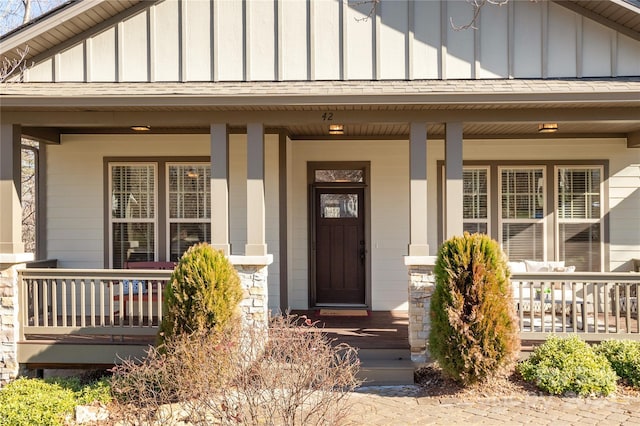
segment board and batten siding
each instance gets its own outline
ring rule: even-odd
[[[546,1],[513,0],[504,6],[483,7],[478,21],[479,29],[458,31],[450,23],[461,25],[471,21],[472,8],[464,1],[383,0],[370,18],[371,4],[338,0],[221,0],[215,1],[165,0],[122,21],[115,21],[98,32],[85,32],[63,50],[50,52],[34,59],[36,63],[28,72],[27,80],[36,82],[273,81],[550,78],[640,76],[640,42],[556,4]]]
[[[105,226],[104,162],[103,157],[132,158],[148,158],[150,152],[153,157],[170,157],[177,162],[183,156],[198,157],[208,157],[210,153],[210,139],[208,135],[62,135],[61,145],[47,145],[46,189],[47,209],[47,258],[58,259],[60,268],[104,268]],[[280,292],[279,233],[278,135],[267,134],[265,138],[265,168],[266,240],[268,251],[275,259],[268,269],[270,309],[278,309]],[[246,242],[246,135],[232,134],[229,141],[230,187],[230,207],[233,212],[230,219],[232,254],[243,255]]]

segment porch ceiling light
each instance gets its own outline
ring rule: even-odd
[[[541,123],[538,128],[538,132],[541,133],[553,133],[558,131],[558,124],[556,123]]]
[[[148,131],[152,128],[150,126],[146,125],[135,125],[130,127],[131,129],[131,130],[140,132],[141,131]]]
[[[344,133],[344,125],[342,124],[333,124],[329,125],[329,134],[334,135],[343,135]]]

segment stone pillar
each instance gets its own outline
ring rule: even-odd
[[[16,265],[0,263],[0,388],[11,380],[16,378],[18,374],[17,345],[19,338],[18,297],[18,267],[24,265]]]
[[[435,278],[433,272],[436,256],[405,256],[405,264],[408,268],[409,278],[408,298],[409,304],[409,341],[412,361],[422,363],[427,362],[429,358],[428,351],[428,341],[430,329],[430,302],[435,286]]]
[[[265,344],[268,331],[269,312],[268,307],[268,267],[273,261],[273,255],[259,256],[243,256],[233,255],[228,257],[238,273],[244,293],[240,304],[243,342],[241,344],[247,353],[251,354],[250,358],[258,357],[263,348],[260,344]]]

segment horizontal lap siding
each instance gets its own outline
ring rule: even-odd
[[[61,268],[104,268],[104,206],[106,202],[103,182],[104,170],[103,157],[172,157],[179,161],[182,156],[209,157],[210,143],[208,135],[145,135],[135,136],[113,135],[63,135],[61,145],[47,145],[47,173],[46,177],[47,217],[47,258],[58,259]],[[278,173],[278,135],[266,135],[265,163],[266,236],[268,252],[274,255],[274,262],[269,268],[269,291],[272,296],[273,308],[277,307],[279,292],[279,200]],[[230,204],[232,209],[231,222],[231,241],[233,254],[243,254],[246,241],[246,137],[242,135],[230,135]]]
[[[640,43],[554,3],[544,2],[513,1],[502,7],[488,5],[483,9],[477,22],[479,29],[456,30],[450,26],[470,23],[473,11],[468,3],[460,1],[383,1],[369,17],[373,5],[366,2],[260,0],[247,2],[235,1],[169,1],[160,3],[96,34],[87,33],[87,38],[61,52],[51,51],[52,59],[44,58],[28,73],[30,81],[218,81],[438,79],[498,78],[595,77],[640,75]]]

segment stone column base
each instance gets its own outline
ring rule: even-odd
[[[429,256],[420,257],[420,260],[413,256],[407,256],[404,263],[408,266],[409,282],[408,290],[409,306],[409,341],[412,361],[420,363],[425,363],[429,361],[428,346],[428,341],[430,329],[430,303],[431,297],[435,288],[435,277],[433,273],[433,269],[435,261],[435,257]]]

